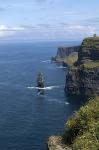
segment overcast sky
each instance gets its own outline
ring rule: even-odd
[[[86,36],[90,36],[94,34],[95,33],[99,34],[99,0],[0,0],[0,39],[23,39],[44,40],[78,40],[83,38]]]

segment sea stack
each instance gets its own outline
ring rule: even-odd
[[[37,87],[42,88],[44,88],[44,77],[42,72],[39,72],[37,78]]]

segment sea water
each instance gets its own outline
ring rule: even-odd
[[[72,113],[80,107],[82,101],[75,99],[70,98],[66,95],[64,91],[65,81],[67,69],[60,66],[51,62],[51,57],[56,55],[57,49],[58,46],[67,45],[77,44],[76,43],[60,42],[49,42],[45,43],[1,43],[0,46],[0,150],[47,150],[47,140],[50,135],[62,135],[64,130],[64,126],[65,122]],[[39,71],[43,72],[45,80],[45,84],[44,95],[38,94],[38,90],[36,88],[36,78]]]

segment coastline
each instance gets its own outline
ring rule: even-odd
[[[78,111],[74,113],[72,117],[67,120],[65,127],[65,134],[59,137],[57,136],[51,136],[48,141],[48,146],[49,150],[77,150],[80,148],[81,150],[85,150],[87,148],[90,150],[97,149],[99,143],[99,139],[97,138],[99,122],[94,120],[94,115],[97,115],[95,116],[98,120],[99,115],[98,106],[99,96],[98,98],[99,92],[99,83],[98,85],[99,79],[99,75],[98,77],[99,71],[99,62],[98,64],[99,58],[99,48],[97,47],[96,46],[97,50],[96,52],[91,46],[90,48],[90,43],[93,42],[95,47],[95,43],[99,42],[99,37],[91,37],[93,38],[88,38],[84,39],[78,51],[76,59],[75,60],[75,55],[71,55],[75,52],[73,52],[68,55],[63,57],[63,55],[56,55],[56,63],[60,62],[60,60],[64,61],[65,59],[65,62],[68,67],[68,73],[66,79],[65,88],[65,92],[70,95],[81,95],[91,97],[86,105],[81,107]],[[93,120],[93,130],[95,129],[94,138],[89,140],[89,136],[90,134],[90,138],[94,134],[92,133],[91,132],[92,127],[87,123],[89,119],[89,118]],[[88,54],[87,54],[83,52],[86,48],[88,52]],[[89,117],[85,119],[81,117],[84,115]],[[87,43],[85,47],[83,48],[84,43]],[[86,136],[86,132],[88,132],[89,135],[87,135]],[[84,128],[85,124],[86,124],[85,130]],[[86,138],[83,139],[84,135]],[[91,142],[94,144],[89,144]],[[90,51],[90,55],[88,55],[89,53]],[[91,112],[92,114],[92,116],[91,117]],[[86,111],[86,112],[83,111],[87,110]],[[80,139],[81,137],[82,141]],[[91,51],[89,50],[92,49]],[[93,56],[94,53],[94,58]],[[90,110],[91,109],[92,113]],[[94,111],[95,108],[95,113]],[[95,124],[96,121],[96,126]],[[88,125],[88,130],[87,128]]]

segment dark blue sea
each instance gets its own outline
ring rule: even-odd
[[[64,88],[67,69],[60,66],[56,64],[51,63],[50,58],[56,54],[58,46],[69,46],[76,44],[75,42],[48,42],[44,43],[0,43],[0,150],[47,150],[47,140],[50,135],[59,135],[63,134],[65,121],[71,116],[74,111],[78,109],[83,102],[79,99],[71,98],[67,96],[64,92]],[[39,71],[43,72],[45,80],[45,85],[46,87],[44,95],[39,95],[35,88],[36,84],[36,78]]]

